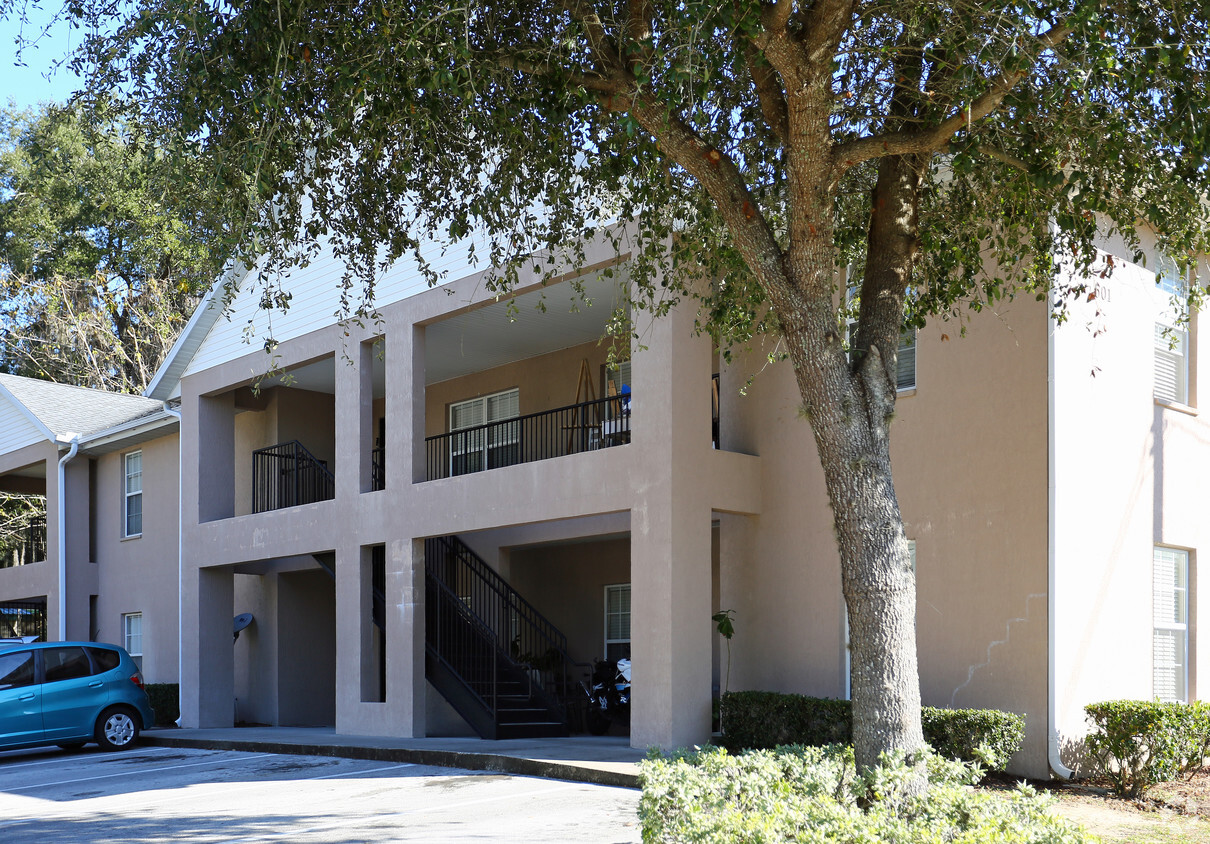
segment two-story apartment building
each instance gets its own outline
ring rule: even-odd
[[[227,280],[238,286],[228,317],[219,313],[219,290],[200,308],[147,392],[149,408],[180,405],[180,556],[158,563],[171,576],[153,600],[179,607],[183,724],[325,724],[349,734],[413,736],[471,733],[500,736],[564,731],[557,695],[594,657],[628,655],[635,661],[631,744],[688,745],[709,738],[712,702],[728,671],[710,615],[721,608],[735,610],[729,685],[843,697],[847,692],[846,624],[829,509],[813,443],[787,362],[769,364],[766,347],[738,354],[729,366],[694,328],[694,309],[684,302],[659,321],[634,315],[637,343],[617,350],[621,368],[607,367],[606,323],[624,302],[625,262],[603,246],[565,273],[582,283],[593,306],[578,305],[568,283],[524,282],[509,301],[497,301],[457,249],[444,254],[448,283],[434,289],[403,265],[377,284],[378,319],[338,323],[340,266],[327,257],[285,279],[294,303],[287,314],[264,314],[251,276]],[[1020,300],[970,317],[964,327],[941,322],[904,339],[893,440],[897,488],[918,570],[918,651],[924,701],[937,706],[1002,708],[1027,714],[1027,741],[1013,768],[1038,777],[1062,768],[1085,731],[1082,704],[1111,697],[1198,697],[1197,552],[1204,546],[1196,485],[1210,462],[1209,432],[1198,412],[1197,328],[1168,334],[1171,280],[1121,260],[1058,325],[1044,303]],[[100,471],[119,472],[129,444],[97,457],[96,501],[111,495]],[[0,598],[57,594],[47,586],[11,592],[0,570]],[[232,617],[253,618],[232,644]],[[51,436],[43,462],[62,452]],[[171,650],[179,644],[157,620]]]
[[[99,640],[124,644],[151,682],[176,682],[178,674],[178,522],[178,415],[160,401],[0,374],[0,490],[29,497],[36,513],[26,523],[22,543],[12,556],[0,561],[0,635],[37,635],[56,640]]]

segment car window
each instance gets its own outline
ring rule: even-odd
[[[120,656],[118,652],[112,650],[101,648],[85,648],[92,658],[95,674],[103,673],[117,668],[120,663]]]
[[[0,690],[8,689],[30,685],[34,684],[34,656],[31,651],[15,653],[0,653]]]
[[[50,648],[43,650],[45,662],[45,683],[88,677],[91,673],[91,666],[82,647],[63,647],[59,648]]]

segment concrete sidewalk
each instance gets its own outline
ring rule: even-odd
[[[333,728],[251,727],[206,729],[158,729],[143,731],[143,742],[150,745],[354,758],[490,771],[638,789],[638,761],[645,757],[645,751],[631,748],[627,736],[579,736],[565,738],[488,741],[476,738],[403,738],[337,735]]]

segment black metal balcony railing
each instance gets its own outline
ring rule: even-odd
[[[31,601],[0,601],[0,638],[14,638],[26,636],[35,636],[45,641],[47,633],[46,623],[47,617],[45,599]]]
[[[468,428],[426,438],[427,478],[431,480],[595,450],[630,442],[629,397],[609,397]]]
[[[253,451],[253,512],[257,513],[326,500],[334,498],[334,477],[326,465],[297,441],[292,441]]]
[[[385,447],[379,446],[373,448],[371,454],[371,491],[379,491],[385,489]]]

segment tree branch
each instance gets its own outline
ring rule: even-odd
[[[750,42],[742,46],[745,62],[753,81],[762,113],[767,124],[777,137],[784,143],[788,137],[788,111],[785,97],[776,73],[769,64],[763,61],[760,52]],[[736,41],[737,48],[741,48],[738,35]]]
[[[933,127],[914,131],[901,131],[860,138],[833,147],[832,161],[842,172],[866,160],[893,155],[924,154],[938,150],[945,145],[955,133],[996,111],[1007,94],[1025,77],[1028,67],[1009,73],[1000,73],[990,81],[988,89],[966,107]],[[1030,68],[1045,50],[1051,49],[1064,41],[1074,29],[1069,24],[1055,24],[1035,41],[1035,56]]]

